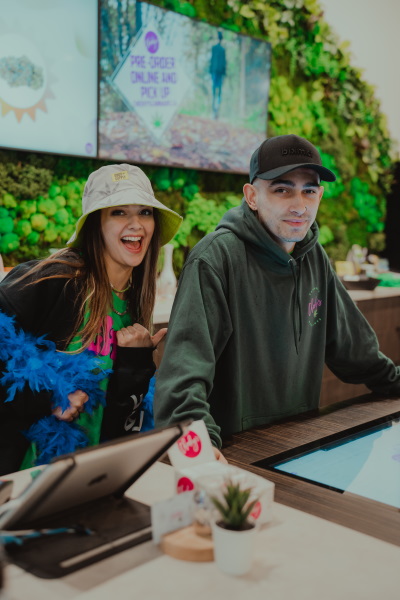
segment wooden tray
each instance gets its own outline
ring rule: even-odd
[[[214,560],[213,542],[211,537],[207,537],[201,536],[196,533],[193,525],[192,525],[163,536],[160,545],[164,553],[177,559],[196,562],[209,562]]]

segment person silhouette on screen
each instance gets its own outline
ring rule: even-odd
[[[226,53],[225,48],[222,46],[223,34],[218,30],[218,42],[212,48],[210,66],[210,72],[212,79],[212,104],[213,116],[216,120],[219,115],[219,110],[221,102],[221,95],[224,78],[226,74]]]

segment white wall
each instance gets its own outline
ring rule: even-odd
[[[400,0],[319,0],[325,19],[342,41],[350,41],[350,50],[352,57],[352,65],[362,68],[364,80],[376,87],[375,96],[380,100],[382,112],[386,115],[390,134],[400,148]]]

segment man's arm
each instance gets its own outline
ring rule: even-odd
[[[221,448],[220,428],[211,415],[208,399],[213,386],[216,364],[232,332],[232,327],[227,300],[227,294],[224,283],[212,267],[201,259],[195,259],[186,265],[182,273],[169,324],[164,353],[159,370],[156,376],[156,389],[154,403],[155,422],[158,427],[189,418],[204,420],[214,445]]]
[[[359,310],[338,278],[334,273],[330,285],[330,297],[327,330],[326,363],[335,375],[347,383],[364,384],[377,394],[387,396],[400,396],[400,367],[394,365],[393,361],[379,351],[379,344],[375,333],[363,315]]]

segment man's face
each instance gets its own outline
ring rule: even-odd
[[[292,251],[296,242],[303,240],[315,219],[324,189],[320,184],[319,176],[313,169],[299,168],[285,174],[278,178],[270,180],[256,179],[253,184],[245,184],[244,189],[245,198],[249,206],[253,211],[257,211],[259,221],[281,247],[288,252]]]

